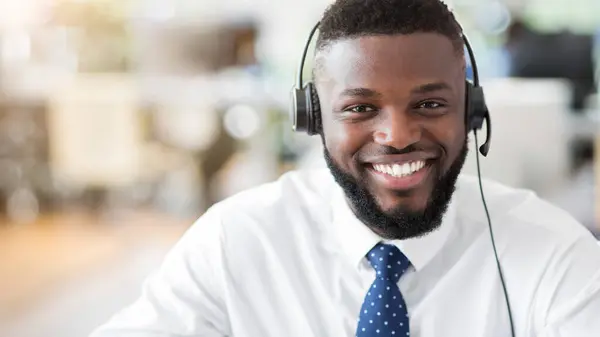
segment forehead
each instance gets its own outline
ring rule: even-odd
[[[442,35],[433,33],[416,33],[418,34],[399,35],[368,36],[342,40],[334,42],[318,56],[321,69],[319,81],[326,81],[345,86],[366,85],[374,86],[389,84],[399,85],[403,82],[426,82],[442,80],[448,82],[453,82],[458,78],[464,80],[464,56],[457,52],[450,39]]]

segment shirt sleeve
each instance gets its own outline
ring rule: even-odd
[[[542,337],[565,337],[569,336],[588,337],[600,336],[600,244],[591,237],[586,237],[575,242],[564,254],[555,265],[551,266],[547,272],[552,274],[548,282],[543,282],[540,290],[554,290],[540,292],[541,301],[548,303],[548,310],[544,310],[544,324],[540,332],[537,336]]]
[[[92,333],[90,337],[181,337],[185,336],[206,337],[224,337],[229,335],[225,306],[223,298],[223,275],[221,262],[223,258],[221,219],[217,207],[213,207],[206,212],[185,234],[168,254],[162,264],[144,283],[141,296],[132,304],[115,315],[105,324]]]

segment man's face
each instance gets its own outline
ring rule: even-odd
[[[442,35],[430,33],[420,33],[411,35],[371,36],[336,41],[318,55],[320,66],[317,83],[322,111],[323,135],[326,161],[338,183],[342,186],[353,209],[359,218],[380,235],[392,239],[400,239],[422,235],[438,227],[454,190],[454,186],[467,154],[467,145],[464,120],[465,102],[465,83],[464,60],[456,51],[451,41]]]

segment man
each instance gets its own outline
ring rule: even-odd
[[[290,172],[275,182],[244,192],[217,204],[198,220],[167,257],[160,269],[145,284],[142,297],[96,332],[93,337],[174,336],[295,337],[386,336],[458,337],[511,336],[511,325],[476,179],[459,175],[468,150],[465,122],[465,62],[460,28],[446,6],[436,0],[337,0],[324,14],[317,46],[315,78],[322,111],[321,132],[328,172]],[[527,191],[513,189],[488,181],[484,185],[517,336],[600,336],[600,249],[590,234],[570,217]]]

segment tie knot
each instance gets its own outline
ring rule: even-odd
[[[411,262],[408,259],[396,246],[392,245],[379,243],[368,253],[367,258],[368,260],[375,270],[378,278],[389,279],[397,283],[403,274],[409,267]]]

